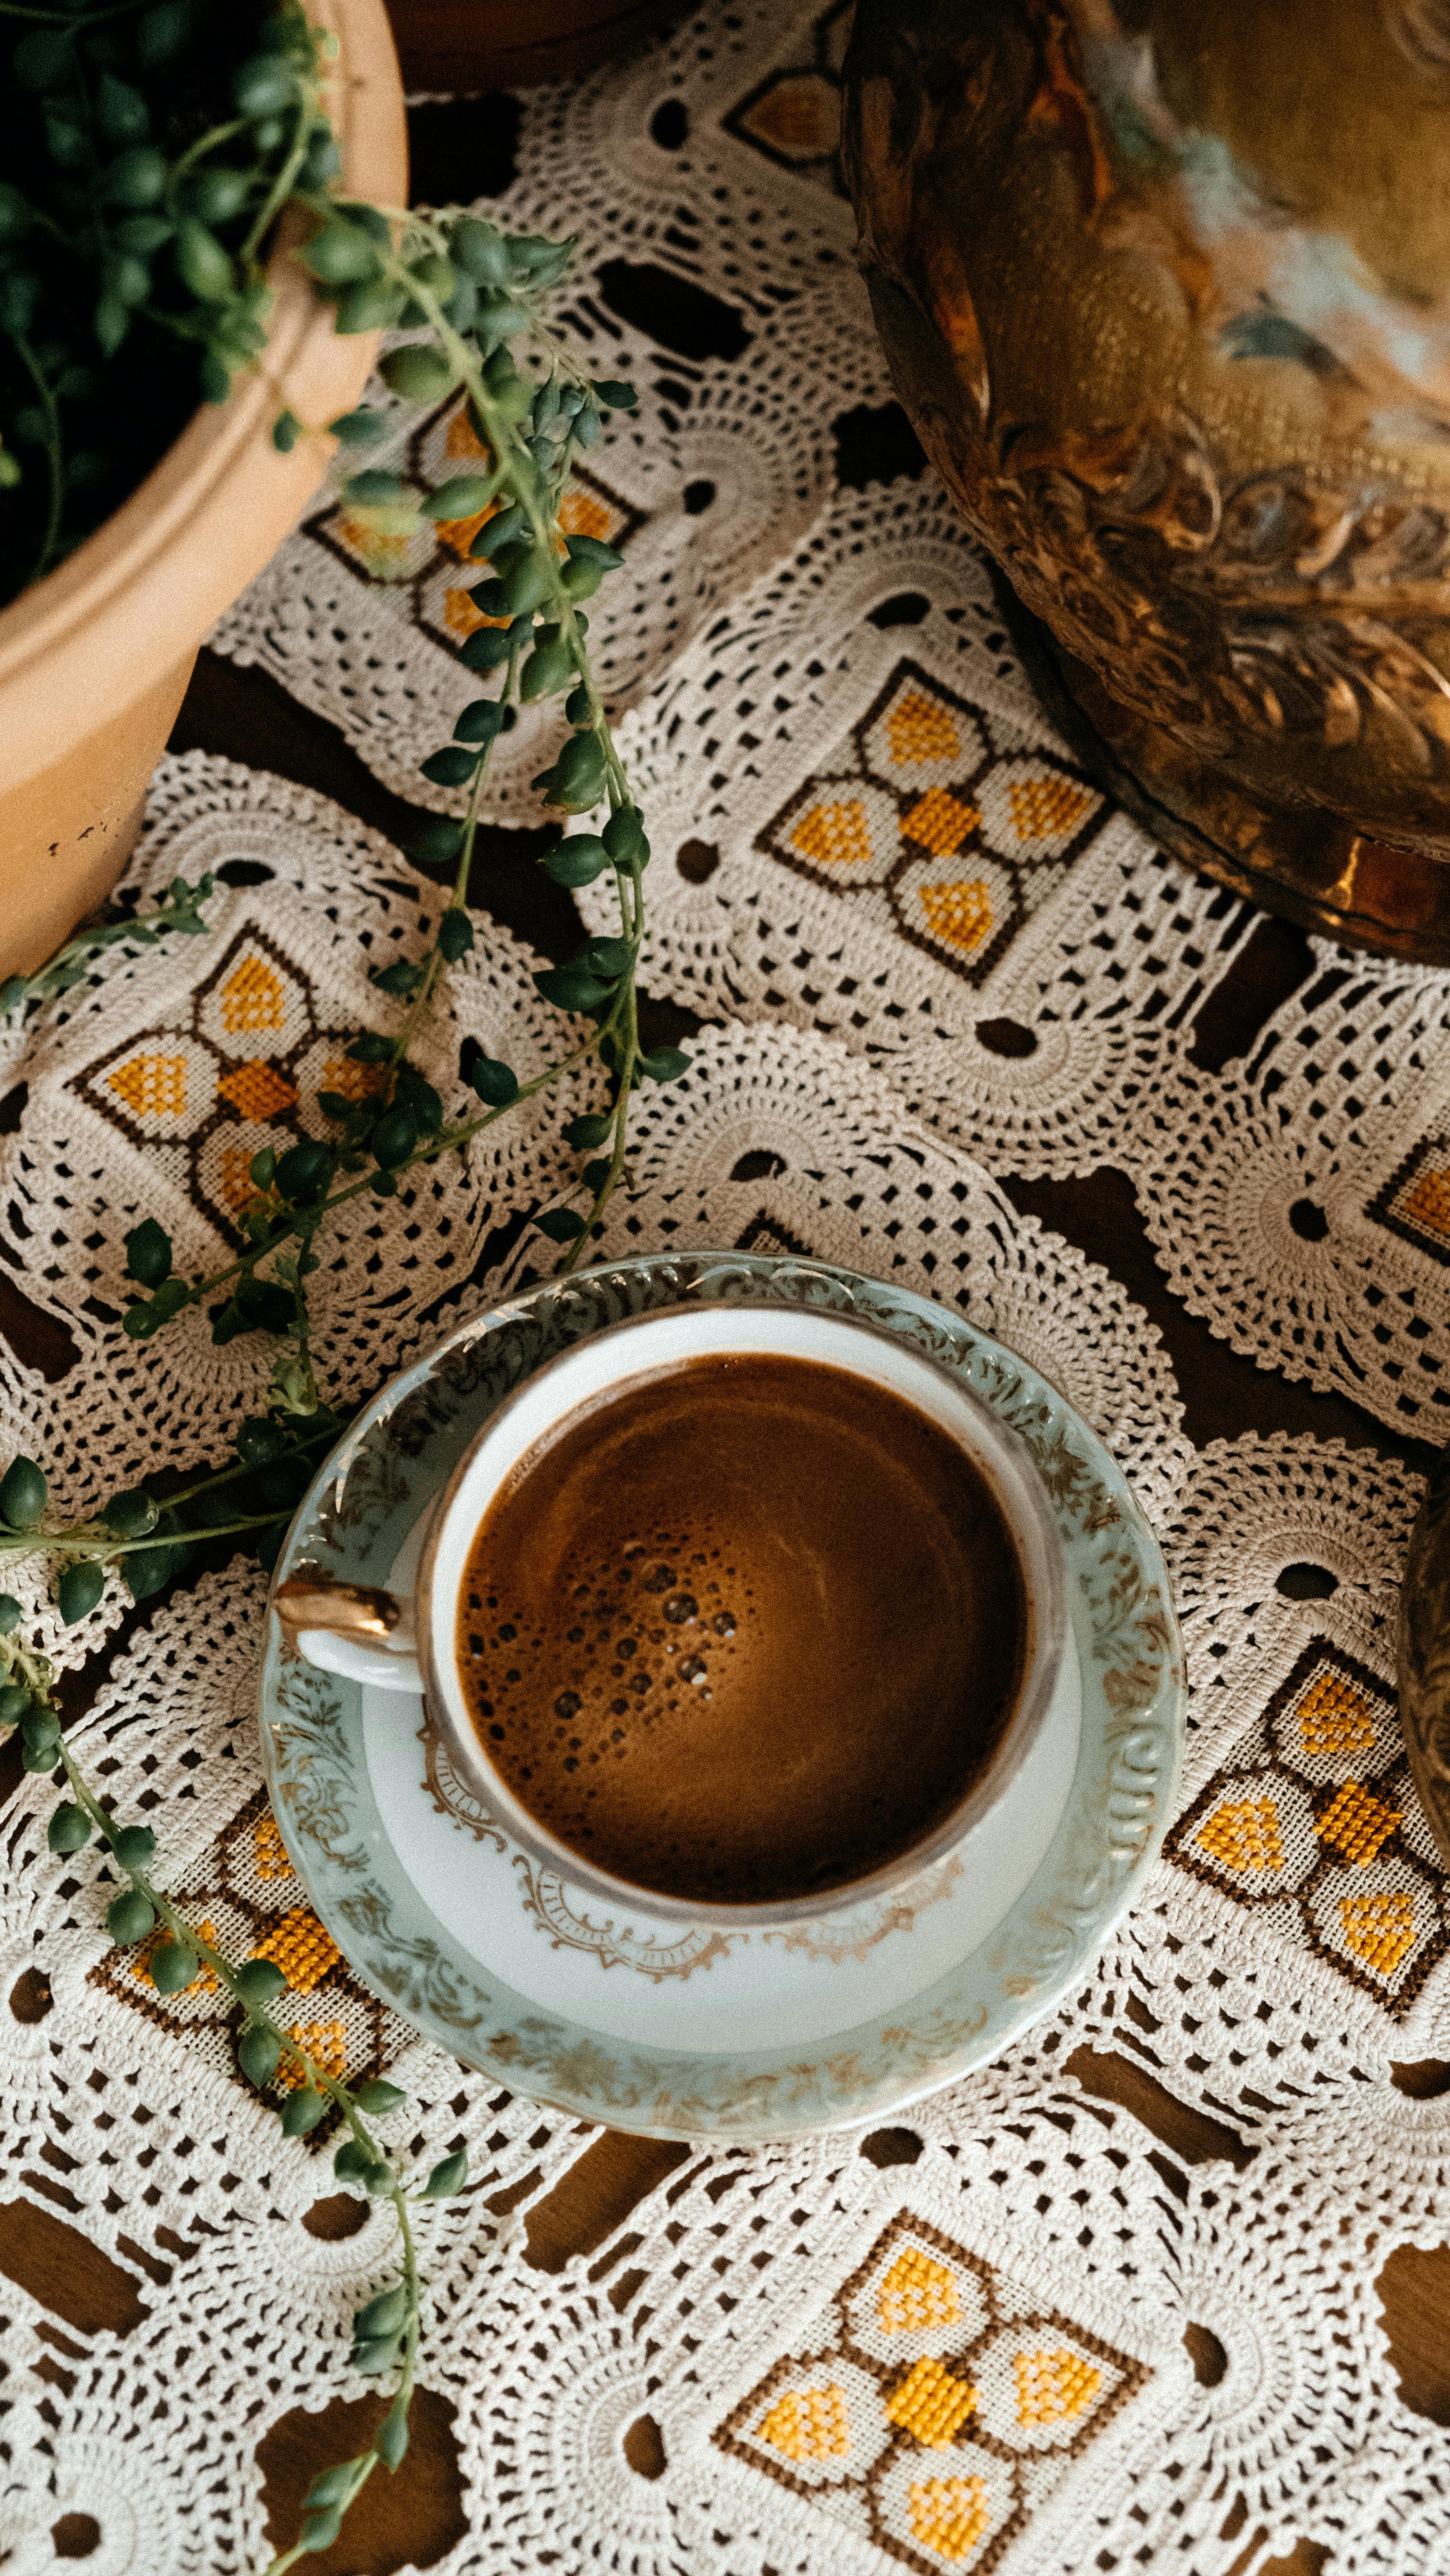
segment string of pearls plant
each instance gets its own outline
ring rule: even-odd
[[[49,1484],[35,1460],[15,1457],[0,1480],[0,1562],[47,1558],[61,1620],[71,1625],[96,1607],[112,1568],[139,1601],[180,1576],[201,1541],[232,1539],[272,1562],[294,1507],[348,1415],[321,1399],[311,1350],[307,1287],[336,1212],[362,1195],[393,1198],[413,1171],[460,1152],[487,1126],[592,1058],[604,1069],[606,1106],[567,1122],[562,1135],[582,1157],[581,1208],[559,1203],[534,1219],[567,1271],[589,1239],[624,1171],[631,1099],[641,1080],[671,1081],[687,1068],[677,1049],[641,1050],[636,995],[649,844],[591,671],[584,606],[622,559],[605,544],[560,530],[559,507],[575,454],[600,440],[605,411],[634,407],[631,386],[592,382],[548,325],[543,305],[570,269],[573,243],[507,236],[466,210],[420,215],[340,196],[325,100],[326,45],[294,6],[265,21],[261,48],[233,79],[235,115],[189,148],[184,171],[164,174],[157,218],[185,228],[185,272],[207,311],[208,392],[223,399],[236,369],[255,364],[265,312],[264,258],[277,217],[291,205],[311,222],[300,256],[344,333],[396,328],[413,334],[381,361],[394,405],[464,409],[479,461],[431,489],[375,466],[355,469],[341,486],[348,505],[394,536],[430,520],[465,529],[482,577],[471,595],[481,621],[460,649],[465,667],[497,688],[464,706],[452,739],[420,764],[434,786],[458,791],[462,809],[425,829],[412,852],[429,869],[453,869],[452,891],[427,954],[372,972],[396,1025],[360,1031],[348,1047],[360,1097],[322,1091],[316,1104],[332,1133],[255,1156],[235,1254],[201,1276],[179,1273],[165,1228],[147,1216],[125,1238],[135,1297],[122,1329],[142,1344],[200,1305],[219,1344],[253,1331],[277,1337],[266,1412],[241,1426],[232,1461],[170,1491],[154,1471],[73,1526],[48,1526]],[[333,2076],[272,2015],[287,1981],[270,1959],[229,1962],[170,1899],[152,1827],[119,1823],[62,1736],[53,1666],[24,1636],[21,1602],[0,1594],[0,1727],[19,1730],[24,1768],[55,1781],[49,1848],[69,1856],[98,1841],[102,1875],[118,1885],[104,1918],[116,1944],[138,1946],[158,1995],[179,1995],[209,1969],[236,2002],[238,2066],[291,2138],[303,2139],[333,2112],[345,2131],[332,2160],[340,2184],[391,2201],[398,2229],[397,2277],[357,2311],[351,2363],[391,2384],[391,2403],[369,2447],[313,2480],[297,2540],[269,2563],[269,2576],[330,2545],[373,2469],[402,2461],[424,2322],[415,2228],[419,2206],[466,2187],[461,2147],[415,2182],[369,2124],[403,2107],[397,2087]],[[599,822],[561,834],[540,863],[566,889],[612,874],[620,927],[534,980],[575,1026],[557,1060],[529,1079],[478,1051],[466,1075],[480,1107],[454,1118],[412,1056],[451,967],[474,943],[466,898],[490,750],[524,709],[562,698],[567,734],[534,788],[556,815]],[[37,973],[0,986],[0,1013],[18,1014],[85,979],[98,950],[202,932],[211,883],[176,881],[155,911],[84,930]],[[369,447],[398,426],[393,409],[364,407],[326,426],[344,453]],[[230,250],[202,217],[237,200],[249,214],[243,245]],[[282,408],[272,434],[282,450],[320,432]]]

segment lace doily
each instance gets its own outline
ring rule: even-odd
[[[475,2185],[428,2215],[426,2388],[452,2407],[465,2533],[435,2564],[447,2575],[589,2568],[620,2576],[1072,2576],[1085,2568],[1228,2574],[1251,2537],[1316,2540],[1348,2576],[1450,2565],[1450,2435],[1401,2399],[1375,2287],[1389,2254],[1445,2237],[1450,2100],[1410,2098],[1395,2070],[1450,2049],[1450,1902],[1399,1752],[1392,1687],[1396,1586],[1417,1484],[1369,1450],[1255,1436],[1194,1451],[1160,1336],[1118,1281],[1008,1202],[999,1176],[1126,1170],[1178,1294],[1236,1349],[1433,1437],[1441,1395],[1450,1203],[1444,980],[1326,950],[1244,1057],[1209,1075],[1189,1055],[1194,1018],[1237,954],[1249,916],[1158,854],[1077,772],[1036,706],[999,625],[985,568],[925,474],[872,482],[854,443],[888,403],[833,153],[848,0],[801,8],[738,0],[621,68],[524,103],[510,221],[583,235],[590,261],[570,320],[643,400],[588,458],[570,508],[626,555],[593,630],[655,839],[649,981],[709,1018],[683,1082],[643,1093],[604,1253],[661,1246],[801,1248],[956,1303],[1053,1377],[1110,1442],[1168,1543],[1194,1684],[1182,1803],[1150,1890],[1080,1990],[1001,2060],[875,2137],[698,2153],[556,2276],[529,2261],[528,2216],[592,2142],[587,2131],[462,2072],[359,1984],[312,1915],[265,1804],[255,1732],[262,1578],[238,1565],[155,1607],[72,1740],[129,1816],[154,1815],[182,1906],[284,1965],[310,2044],[409,2088],[394,2142],[419,2167],[466,2141]],[[0,1972],[0,2129],[11,2200],[82,2231],[115,2267],[115,2321],[61,2328],[26,2288],[6,2283],[0,2529],[22,2576],[52,2566],[58,2517],[92,2515],[103,2576],[237,2576],[266,2556],[258,2445],[293,2410],[359,2392],[345,2360],[352,2309],[388,2275],[388,2220],[325,2242],[305,2222],[332,2182],[328,2133],[291,2145],[237,2071],[215,1995],[160,2000],[106,1940],[101,1864],[46,1850],[47,1785],[27,1778],[6,1810]],[[258,1404],[270,1363],[261,1336],[214,1350],[197,1316],[138,1350],[120,1335],[125,1230],[155,1212],[187,1266],[222,1261],[239,1157],[299,1132],[336,1039],[386,1019],[366,966],[420,939],[441,898],[396,852],[320,798],[192,755],[160,771],[133,883],[219,872],[208,937],[125,958],[3,1038],[0,1241],[9,1281],[47,1320],[45,1369],[0,1353],[0,1438],[46,1459],[62,1509],[83,1511],[154,1453],[200,1461]],[[411,801],[444,804],[416,771],[474,687],[457,665],[467,531],[394,562],[324,500],[222,627],[221,649],[267,667]],[[322,1377],[352,1395],[544,1263],[538,1234],[495,1231],[575,1185],[557,1132],[584,1087],[501,1120],[468,1158],[342,1228],[314,1294]],[[426,1057],[451,1106],[467,1034],[526,1073],[559,1042],[522,945],[480,917]],[[1114,2050],[1218,2125],[1225,2148],[1186,2170],[1130,2112],[1088,2091],[1092,2051]],[[18,1576],[48,1651],[76,1666],[121,1614],[120,1586],[68,1631]],[[491,810],[509,820],[545,750],[532,723],[502,743]],[[396,428],[393,453],[431,466],[465,443],[449,416]]]

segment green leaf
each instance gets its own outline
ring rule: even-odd
[[[299,2537],[304,2551],[310,2554],[324,2551],[339,2537],[343,2517],[339,2508],[331,2507],[323,2511],[309,2514],[302,2523]]]
[[[23,1615],[22,1605],[15,1596],[5,1593],[0,1595],[0,1635],[13,1635],[20,1625]]]
[[[142,145],[122,151],[111,162],[101,178],[99,194],[103,201],[135,212],[154,205],[163,197],[167,176],[167,164],[163,154],[152,146]]]
[[[603,841],[596,834],[582,833],[565,839],[544,853],[540,863],[553,882],[567,888],[577,888],[593,882],[609,864]]]
[[[276,1185],[289,1203],[312,1198],[326,1185],[333,1168],[333,1153],[329,1146],[319,1141],[309,1141],[294,1146],[283,1153],[277,1164]]]
[[[662,1046],[648,1053],[642,1053],[636,1059],[639,1069],[652,1080],[659,1083],[668,1083],[678,1079],[689,1070],[692,1059],[677,1048]]]
[[[554,766],[549,800],[573,811],[586,811],[599,802],[604,795],[607,775],[604,753],[596,735],[576,734],[563,745]]]
[[[290,454],[295,447],[300,433],[300,425],[295,416],[290,410],[284,410],[274,423],[271,434],[273,446],[279,453]]]
[[[411,1065],[404,1063],[398,1069],[397,1105],[406,1108],[413,1118],[420,1134],[436,1134],[442,1126],[442,1101],[436,1089]]]
[[[318,2125],[325,2115],[328,2107],[326,2097],[308,2084],[293,2092],[282,2109],[281,2124],[284,2134],[289,2137],[299,2137],[307,2134]]]
[[[120,1571],[135,1603],[151,1597],[182,1570],[191,1552],[189,1546],[182,1544],[136,1549],[121,1560]]]
[[[546,1212],[535,1220],[539,1230],[552,1240],[567,1245],[585,1232],[585,1220],[572,1210],[557,1208]]]
[[[349,2137],[339,2147],[334,2158],[334,2173],[341,2181],[360,2180],[374,2160],[368,2149],[355,2138]]]
[[[394,1050],[394,1042],[379,1033],[365,1031],[345,1050],[349,1059],[370,1066],[385,1064],[391,1060]]]
[[[89,1820],[79,1806],[67,1801],[57,1806],[50,1819],[47,1834],[48,1847],[54,1854],[71,1854],[82,1848],[90,1839],[92,1828]]]
[[[512,618],[527,614],[540,606],[549,595],[556,573],[551,560],[544,554],[530,552],[527,558],[505,573],[502,582],[501,604],[497,613]]]
[[[370,2195],[379,2196],[392,2190],[395,2178],[389,2165],[385,2160],[378,2159],[368,2165],[362,2178],[366,2189]]]
[[[286,1446],[286,1436],[280,1425],[266,1417],[254,1417],[243,1422],[235,1437],[235,1448],[243,1463],[252,1467],[260,1467],[277,1458]]]
[[[462,2189],[467,2177],[467,2150],[460,2149],[442,2159],[433,2167],[419,2196],[426,2199],[432,2199],[452,2196]]]
[[[32,1695],[23,1682],[13,1680],[0,1687],[0,1725],[10,1729],[24,1717],[33,1705]]]
[[[275,1149],[268,1147],[261,1150],[251,1158],[248,1168],[250,1180],[259,1191],[269,1190],[275,1178],[277,1159]]]
[[[173,1262],[173,1249],[170,1237],[155,1219],[148,1218],[124,1236],[127,1274],[141,1285],[154,1289],[170,1276]]]
[[[614,810],[604,828],[602,838],[610,858],[617,865],[646,864],[650,853],[650,845],[644,830],[643,817],[637,808],[631,805]]]
[[[561,586],[571,600],[579,602],[593,597],[601,585],[604,575],[599,565],[580,560],[568,559],[560,569]]]
[[[370,281],[379,276],[382,266],[379,248],[362,228],[339,214],[326,220],[298,255],[314,277],[326,283],[341,286]]]
[[[158,1992],[167,1996],[182,1992],[193,1982],[199,1971],[198,1954],[174,1938],[157,1947],[151,1956],[150,1967],[152,1980]]]
[[[93,1558],[66,1567],[56,1583],[54,1597],[63,1622],[67,1625],[75,1624],[90,1613],[101,1599],[105,1584],[105,1568]]]
[[[263,2026],[249,2026],[242,2031],[236,2043],[237,2060],[243,2072],[254,2085],[260,2088],[270,2081],[275,2072],[281,2056],[281,2043],[276,2033]]]
[[[578,965],[571,964],[537,972],[532,979],[543,997],[562,1010],[575,1013],[590,1011],[609,997],[612,988],[609,982],[602,980]]]
[[[596,937],[588,942],[580,957],[572,961],[605,977],[613,984],[627,973],[634,957],[634,949],[630,943],[617,937]]]
[[[228,302],[236,293],[237,277],[234,261],[212,232],[193,218],[186,218],[179,227],[175,253],[178,269],[185,284],[201,302],[219,304]]]
[[[148,1536],[157,1525],[158,1507],[148,1493],[138,1490],[112,1497],[105,1507],[103,1517],[106,1527],[119,1539],[134,1540]]]
[[[397,2337],[385,2337],[368,2341],[354,2346],[349,2356],[352,2366],[365,2375],[375,2375],[393,2366],[399,2356],[399,2345]]]
[[[602,571],[621,568],[625,559],[616,549],[604,541],[584,534],[576,534],[566,537],[566,549],[570,560],[586,562],[595,565]]]
[[[481,1050],[467,1071],[466,1078],[476,1095],[485,1105],[496,1108],[507,1108],[517,1096],[519,1087],[517,1077],[507,1064],[491,1059]]]
[[[327,425],[328,430],[345,447],[363,447],[375,443],[387,428],[387,419],[383,413],[365,406],[360,406],[352,411],[338,416]]]
[[[423,968],[415,963],[400,959],[383,968],[372,970],[370,979],[379,990],[393,997],[404,997],[414,991],[422,979]]]
[[[408,488],[398,473],[380,468],[365,468],[348,478],[342,487],[342,498],[351,505],[361,507],[379,506],[401,502],[406,497]]]
[[[561,1131],[564,1141],[578,1150],[595,1149],[605,1144],[611,1138],[613,1122],[609,1115],[586,1114],[574,1118],[565,1125]]]
[[[39,1523],[48,1503],[48,1483],[40,1467],[32,1460],[22,1455],[14,1459],[0,1483],[0,1517],[14,1529],[33,1530]]]
[[[446,963],[454,963],[470,950],[474,943],[473,927],[466,910],[455,905],[445,912],[440,923],[437,942],[439,951]]]
[[[512,649],[507,631],[483,626],[468,636],[460,649],[459,658],[470,671],[480,674],[499,669],[508,659]]]
[[[33,1704],[22,1716],[21,1722],[24,1741],[37,1750],[56,1744],[61,1731],[59,1719],[54,1709],[47,1705]]]
[[[460,786],[471,780],[478,763],[479,753],[449,746],[434,752],[419,764],[421,773],[433,783],[445,788]]]
[[[334,2465],[318,2473],[313,2479],[303,2500],[305,2510],[312,2510],[344,2502],[350,2494],[357,2477],[357,2461],[349,2460]]]
[[[353,2334],[355,2339],[364,2341],[397,2334],[404,2326],[409,2311],[405,2285],[398,2283],[376,2296],[354,2315]]]
[[[450,252],[455,263],[478,285],[501,288],[508,284],[510,268],[503,237],[493,225],[472,217],[466,217],[454,225],[450,238]]]
[[[418,1129],[412,1110],[400,1104],[385,1114],[371,1133],[371,1149],[378,1166],[385,1171],[394,1171],[408,1162],[418,1143]]]
[[[31,92],[43,94],[70,80],[75,73],[76,59],[68,31],[36,28],[25,33],[13,49],[12,64],[16,78]]]
[[[361,2109],[370,2116],[383,2117],[404,2107],[408,2097],[404,2090],[382,2078],[370,2078],[355,2087],[353,2098]]]
[[[591,387],[596,401],[606,409],[632,411],[638,407],[638,393],[631,383],[621,380],[605,380],[596,382]]]
[[[96,84],[93,99],[93,111],[99,131],[107,143],[114,145],[133,144],[146,141],[149,132],[150,120],[146,99],[140,92],[108,71],[103,71]]]
[[[519,685],[521,699],[531,703],[553,694],[569,685],[575,677],[576,664],[570,646],[562,640],[544,645],[529,655],[522,668]]]
[[[396,2471],[407,2451],[409,2436],[408,2416],[406,2403],[401,2394],[374,2437],[373,2447],[382,2464],[391,2471]]]
[[[249,2007],[263,2007],[287,1990],[288,1979],[274,1960],[263,1958],[252,1958],[245,1962],[235,1974],[235,1990]]]
[[[472,559],[490,559],[507,545],[529,538],[530,530],[528,514],[521,504],[515,503],[498,513],[484,525],[473,539],[469,551]]]
[[[148,9],[136,22],[135,45],[138,60],[143,70],[156,71],[166,68],[184,49],[190,29],[190,13],[186,0],[161,0],[161,4]]]
[[[487,508],[495,493],[495,477],[477,472],[452,477],[429,494],[421,504],[422,514],[435,521],[456,521],[475,516]]]
[[[422,825],[403,845],[409,855],[425,868],[442,868],[457,860],[462,845],[463,826],[458,822],[438,821]]]
[[[412,344],[392,351],[380,361],[379,372],[390,389],[404,399],[420,403],[435,403],[451,392],[457,379],[453,364],[441,350],[427,345]]]
[[[119,1946],[128,1946],[144,1938],[153,1927],[156,1918],[153,1907],[138,1890],[130,1889],[117,1896],[107,1908],[106,1919],[107,1928]]]
[[[455,739],[469,744],[490,745],[502,728],[505,709],[497,699],[481,698],[470,702],[460,713],[454,727]]]
[[[348,286],[344,289],[335,308],[334,330],[340,336],[377,332],[391,328],[402,312],[406,299],[405,291],[384,278]]]
[[[155,1832],[147,1826],[133,1826],[123,1829],[115,1835],[112,1847],[116,1857],[122,1866],[130,1870],[144,1869],[155,1856],[157,1846]]]
[[[232,221],[246,204],[253,185],[253,174],[246,170],[219,167],[196,171],[186,190],[188,210],[210,228]]]
[[[234,75],[232,83],[233,100],[239,114],[251,120],[265,120],[280,114],[295,103],[297,96],[297,79],[285,62],[272,55],[261,54],[244,63]]]

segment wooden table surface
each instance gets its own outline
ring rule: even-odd
[[[1017,1207],[1056,1229],[1119,1279],[1158,1326],[1176,1373],[1193,1442],[1283,1430],[1391,1455],[1426,1474],[1436,1454],[1424,1443],[1400,1438],[1347,1399],[1295,1385],[1235,1354],[1174,1299],[1155,1260],[1127,1177],[1107,1167],[1082,1180],[1001,1183]],[[266,676],[202,651],[170,747],[218,752],[316,789],[393,839],[424,818],[380,785],[334,729],[305,711]],[[66,2216],[81,2206],[63,2183],[68,2158],[48,2141],[26,2183],[46,2201],[0,2200],[0,2272],[20,2283],[57,2319],[55,2377],[64,2385],[64,2328],[125,2331],[138,2322],[146,2275],[166,2268],[137,2246],[133,2272],[97,2251]],[[451,2403],[426,2389],[415,2400],[411,2451],[396,2478],[375,2480],[351,2527],[330,2550],[305,2562],[322,2576],[390,2576],[404,2565],[434,2566],[464,2534]],[[547,2276],[614,2237],[645,2194],[690,2157],[689,2148],[603,2131],[525,2218],[529,2262]],[[1126,2033],[1123,2051],[1077,2050],[1067,2066],[1089,2092],[1127,2108],[1161,2143],[1153,2159],[1169,2188],[1183,2187],[1182,2168],[1223,2158],[1242,2171],[1257,2151],[1231,2128],[1181,2103],[1155,2078],[1149,2036]],[[1450,2244],[1392,2254],[1377,2284],[1403,2403],[1436,2425],[1450,2424]],[[1308,941],[1295,928],[1260,918],[1196,1022],[1191,1060],[1213,1071],[1244,1052],[1268,1016],[1313,970]],[[443,203],[506,184],[516,116],[511,100],[495,97],[413,110],[414,189],[420,201]],[[528,864],[549,833],[482,833],[470,899],[557,961],[584,936],[572,899]],[[303,2488],[318,2468],[359,2448],[386,2402],[369,2395],[282,2419],[259,2445],[272,2538],[280,2547],[294,2536]],[[57,1383],[77,1357],[63,1326],[31,1306],[0,1266],[0,1330],[20,1357]],[[1328,2550],[1307,2531],[1289,2556],[1266,2559],[1241,2497],[1226,2509],[1225,2535],[1244,2537],[1233,2576],[1318,2576]],[[67,1723],[88,1709],[120,1647],[151,1618],[154,1601],[129,1611],[109,1644],[63,1684]],[[345,2237],[363,2222],[363,2203],[345,2192],[320,2199],[305,2222],[318,2237]],[[88,2515],[70,2513],[53,2528],[57,2561],[85,2561],[100,2537]],[[641,1007],[647,1045],[678,1038],[697,1025],[689,1011],[656,1000]],[[1420,2099],[1450,2090],[1450,2064],[1424,2061],[1395,2068],[1399,2088]],[[664,2466],[658,2428],[643,2414],[625,2442],[632,2466],[646,2478]],[[1211,2387],[1227,2366],[1221,2346],[1205,2328],[1189,2327],[1186,2339],[1197,2378]],[[42,1979],[30,1970],[8,1997],[18,2019],[40,2019],[50,2002]],[[908,2130],[886,2129],[864,2146],[878,2165],[911,2160],[917,2144]],[[607,2288],[629,2283],[627,2235],[600,2274]],[[14,1742],[0,1750],[0,1802],[20,1777]],[[531,2176],[486,2203],[496,2217],[529,2197]],[[911,455],[910,433],[903,420],[885,426],[893,461]],[[24,1101],[16,1091],[0,1102],[0,1133],[14,1130]]]

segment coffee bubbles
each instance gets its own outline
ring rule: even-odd
[[[472,1546],[458,1620],[457,1658],[474,1724],[508,1789],[561,1843],[638,1888],[714,1902],[765,1902],[851,1881],[911,1844],[956,1801],[989,1754],[1015,1690],[1026,1628],[1017,1553],[987,1482],[961,1449],[929,1417],[886,1389],[822,1364],[777,1357],[705,1358],[630,1383],[569,1420],[530,1457],[490,1508]]]

